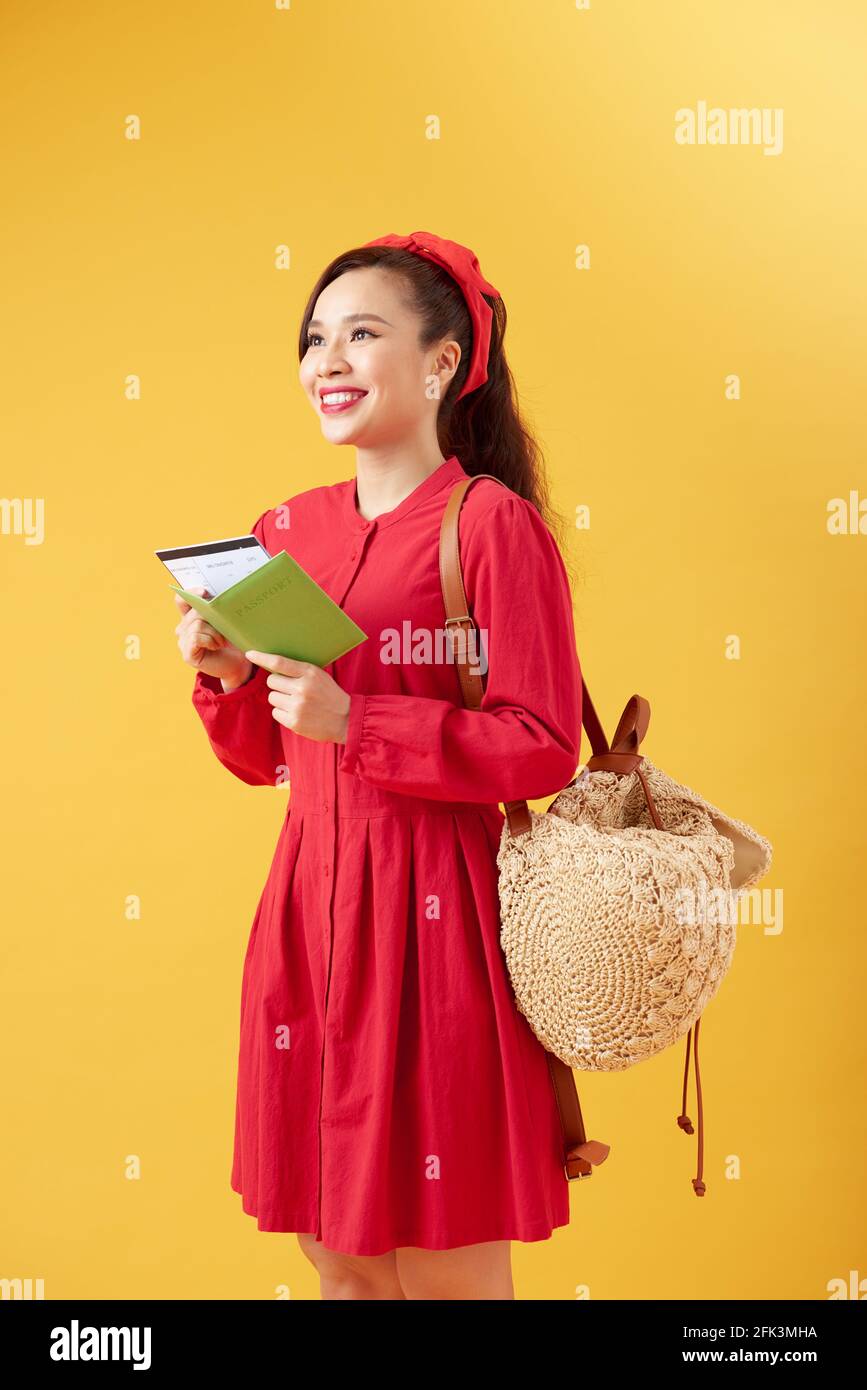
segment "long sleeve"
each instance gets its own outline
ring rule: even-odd
[[[203,724],[214,753],[220,762],[239,779],[251,785],[276,785],[288,780],[279,723],[272,716],[272,707],[269,701],[268,671],[259,666],[246,684],[224,693],[220,679],[198,670],[192,692],[192,702]],[[260,517],[250,530],[264,546],[263,522],[267,512]]]
[[[509,491],[478,519],[461,551],[464,585],[473,619],[482,636],[488,661],[482,709],[473,710],[447,700],[400,694],[351,693],[347,738],[337,766],[385,790],[435,799],[483,803],[541,799],[562,789],[575,774],[580,747],[582,710],[580,665],[577,657],[570,586],[561,554],[536,507]]]

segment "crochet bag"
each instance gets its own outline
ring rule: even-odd
[[[695,1131],[685,1109],[693,1033],[698,1117],[696,1195],[703,1196],[703,1110],[698,1054],[699,1020],[730,966],[736,938],[737,899],[767,873],[773,848],[764,837],[673,780],[638,752],[651,718],[648,700],[636,694],[628,701],[610,745],[582,681],[582,718],[594,755],[542,815],[530,811],[525,800],[503,803],[506,816],[498,854],[501,942],[518,1007],[545,1048],[564,1135],[566,1179],[586,1178],[609,1155],[609,1146],[586,1137],[573,1070],[620,1071],[660,1052],[687,1034],[682,1103],[677,1123],[689,1135]],[[449,636],[466,706],[480,709],[484,683],[468,654],[467,631],[476,627],[467,606],[460,563],[458,519],[464,496],[479,474],[456,484],[448,498],[440,533],[440,574]]]

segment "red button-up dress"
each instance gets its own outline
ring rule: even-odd
[[[261,1230],[312,1233],[333,1251],[372,1256],[405,1246],[440,1249],[496,1240],[541,1241],[570,1219],[559,1114],[544,1050],[517,1008],[499,941],[498,849],[504,818],[499,801],[546,798],[568,784],[577,769],[581,726],[581,685],[568,577],[555,541],[534,506],[490,479],[474,484],[460,511],[460,551],[468,604],[483,638],[487,674],[482,710],[464,708],[456,668],[437,642],[445,617],[439,575],[439,526],[452,485],[468,475],[453,455],[393,509],[368,522],[358,513],[355,480],[312,488],[260,516],[252,529],[272,555],[285,548],[369,637],[326,669],[351,699],[346,744],[305,739],[273,719],[264,669],[233,692],[199,671],[191,697],[219,761],[249,785],[290,784],[288,807],[251,929],[243,970],[232,1187]]]

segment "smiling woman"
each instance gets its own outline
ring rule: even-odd
[[[356,477],[296,494],[258,519],[259,534],[270,553],[284,547],[369,636],[324,670],[262,652],[240,653],[234,678],[223,647],[213,678],[203,657],[192,697],[217,757],[243,780],[267,784],[280,763],[293,771],[290,805],[252,926],[244,965],[232,1186],[262,1231],[292,1231],[320,1274],[323,1298],[511,1299],[510,1240],[542,1241],[570,1219],[562,1130],[545,1052],[516,1005],[499,939],[497,851],[504,819],[499,802],[543,797],[562,789],[577,767],[581,726],[581,687],[568,574],[547,520],[539,452],[519,418],[503,346],[505,307],[469,250],[424,232],[359,248],[329,265],[310,296],[301,328],[299,377],[328,441],[357,449]],[[480,710],[465,708],[452,652],[435,638],[445,619],[439,569],[439,532],[454,484],[480,473],[461,510],[460,549],[468,607],[484,640],[486,687]],[[394,633],[414,635],[395,652]]]

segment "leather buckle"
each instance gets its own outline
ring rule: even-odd
[[[568,1163],[564,1165],[564,1171],[568,1182],[589,1178],[592,1176],[592,1168],[586,1173],[579,1172],[570,1175]]]

